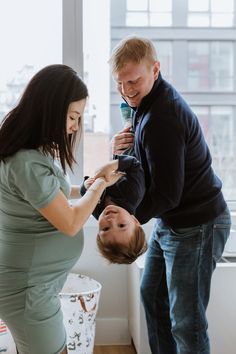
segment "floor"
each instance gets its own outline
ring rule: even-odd
[[[133,346],[131,345],[127,346],[95,346],[93,354],[136,354],[136,352]]]

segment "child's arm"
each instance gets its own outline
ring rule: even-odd
[[[93,183],[94,183],[95,179],[94,177],[88,177],[88,178],[84,180],[84,185],[86,189],[87,191]]]
[[[124,172],[127,174],[135,176],[137,173],[142,175],[143,177],[143,170],[140,162],[133,156],[122,154],[124,155],[115,155],[116,160],[114,161],[118,161],[118,165],[117,170],[123,172]]]
[[[143,169],[140,162],[136,158],[132,156],[126,155],[115,156],[118,158],[118,171],[125,172],[125,177],[121,179],[117,183],[121,196],[126,202],[127,206],[129,205],[131,209],[135,210],[143,198],[145,193],[145,178]]]
[[[81,185],[79,186],[80,190],[80,193],[82,197],[94,182],[95,180],[95,178],[93,177],[85,176],[83,181]]]

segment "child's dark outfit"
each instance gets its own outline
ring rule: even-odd
[[[117,182],[113,185],[107,188],[104,192],[101,198],[99,203],[93,212],[93,216],[98,219],[100,215],[105,208],[107,199],[111,200],[114,204],[123,208],[127,210],[130,214],[135,215],[135,211],[137,207],[143,198],[145,192],[144,173],[142,167],[140,163],[135,157],[126,155],[118,155],[114,157],[118,160],[118,171],[127,173]],[[82,196],[86,193],[86,189],[83,183],[80,191]],[[85,176],[85,180],[90,177]]]

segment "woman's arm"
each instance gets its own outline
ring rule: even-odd
[[[78,200],[78,201],[75,205],[71,206],[63,193],[59,191],[54,199],[46,207],[39,209],[39,212],[54,226],[60,231],[65,234],[69,236],[75,236],[82,227],[92,213],[98,202],[107,184],[104,178],[98,178],[84,196]]]
[[[80,189],[80,185],[72,185],[71,188],[71,192],[69,198],[70,199],[77,199],[81,198]]]
[[[75,205],[70,205],[67,199],[63,193],[59,191],[54,199],[45,207],[38,210],[53,226],[63,233],[67,235],[72,237],[76,235],[83,226],[95,208],[105,188],[117,182],[121,177],[122,173],[117,173],[111,173],[107,176],[108,182],[104,177],[100,177],[95,180],[91,187],[87,190],[86,194],[77,201]]]

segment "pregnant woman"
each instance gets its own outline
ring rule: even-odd
[[[74,151],[77,136],[81,133],[81,121],[88,94],[86,86],[73,69],[65,65],[58,64],[45,67],[32,78],[16,107],[7,114],[0,127],[0,318],[4,320],[12,333],[19,354],[52,354],[67,353],[66,344],[66,336],[58,294],[66,281],[67,275],[79,258],[83,248],[83,236],[82,227],[94,209],[106,187],[116,182],[120,177],[119,173],[111,172],[109,176],[97,178],[87,193],[71,206],[67,199],[80,197],[79,186],[71,186],[66,175],[66,166],[71,169],[75,162]]]

